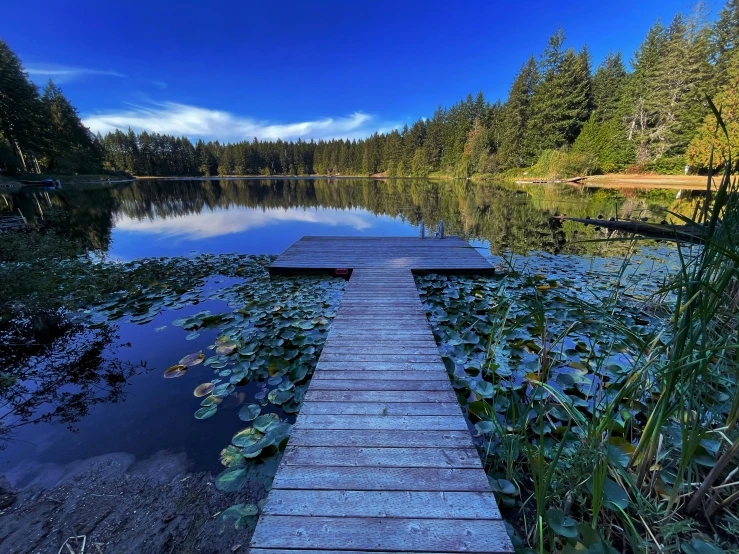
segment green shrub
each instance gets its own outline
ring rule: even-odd
[[[653,161],[648,162],[644,165],[644,169],[648,172],[653,172],[658,174],[669,175],[684,174],[684,169],[687,164],[685,156],[677,156],[673,157],[663,157]]]
[[[584,175],[589,175],[595,173],[599,170],[597,158],[590,153],[578,151],[571,151],[567,147],[557,150],[547,150],[541,153],[537,162],[533,167],[531,171],[531,175],[554,179],[569,178]]]

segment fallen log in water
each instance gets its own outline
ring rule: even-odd
[[[587,177],[574,177],[569,179],[551,179],[543,178],[524,180],[516,180],[515,183],[518,184],[568,184],[579,183]]]
[[[573,218],[566,217],[557,219],[577,222],[617,231],[639,234],[651,238],[692,242],[703,242],[704,230],[702,227],[690,225],[677,225],[664,223],[658,224],[648,223],[639,221],[594,219],[586,218]]]

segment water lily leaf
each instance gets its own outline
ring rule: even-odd
[[[574,545],[570,543],[565,544],[562,550],[562,554],[590,554],[590,549],[580,542],[576,542]],[[597,551],[602,552],[602,549]]]
[[[252,421],[260,415],[261,409],[260,405],[254,404],[249,404],[251,405],[246,405],[241,408],[238,415],[241,420],[246,421]]]
[[[238,349],[238,345],[234,344],[225,344],[217,347],[216,350],[216,354],[224,356],[229,355],[233,353]]]
[[[489,477],[488,479],[492,489],[494,492],[498,492],[505,495],[511,496],[515,496],[519,494],[519,490],[517,486],[513,483],[505,479],[496,479]]]
[[[260,512],[257,506],[253,504],[237,504],[223,511],[221,515],[221,521],[225,523],[230,519],[234,519],[234,529],[245,529],[255,524],[256,522],[256,515]]]
[[[236,465],[244,465],[245,461],[244,457],[241,454],[241,449],[230,444],[220,452],[220,461],[224,466],[229,467]]]
[[[625,509],[629,506],[630,501],[628,495],[618,483],[609,477],[606,477],[603,486],[603,491],[604,507],[608,508],[612,510],[618,511],[615,506]],[[592,477],[585,483],[588,489],[592,494],[593,490]]]
[[[194,396],[199,397],[203,397],[210,394],[216,386],[214,384],[209,382],[210,383],[205,383],[198,385],[194,391]]]
[[[263,434],[257,430],[251,427],[238,431],[232,438],[232,444],[239,447],[244,447],[253,445],[257,442],[262,438]]]
[[[216,477],[215,484],[217,489],[224,492],[238,492],[248,480],[248,472],[246,468],[242,466],[237,466],[235,467],[229,467]]]
[[[576,526],[577,522],[572,518],[565,515],[563,511],[553,508],[546,511],[546,519],[549,526],[556,534],[569,538],[576,538],[578,534]]]
[[[188,367],[200,364],[206,359],[204,355],[201,351],[197,353],[190,354],[182,358],[179,363],[181,365],[188,366]]]
[[[492,421],[481,421],[475,424],[475,427],[481,435],[492,433],[494,429],[494,425]]]
[[[207,397],[202,400],[200,405],[205,407],[215,405],[217,405],[221,403],[223,399],[211,395]]]
[[[477,394],[484,398],[489,398],[493,396],[494,392],[494,388],[492,384],[488,382],[484,381],[480,381],[475,384],[474,390]]]
[[[177,364],[165,370],[164,375],[165,378],[175,378],[180,377],[186,374],[188,367],[184,365]]]
[[[270,427],[274,427],[275,425],[280,423],[280,419],[278,415],[274,413],[270,413],[261,415],[254,420],[254,426],[258,431],[266,432]]]
[[[630,502],[629,497],[625,490],[615,481],[608,477],[606,478],[603,489],[603,494],[608,503],[604,506],[612,508],[611,504],[615,505],[625,510],[629,505]]]
[[[272,403],[278,405],[283,404],[289,400],[293,397],[294,393],[290,391],[284,391],[277,389],[273,389],[268,395],[268,400]]]
[[[229,395],[235,390],[235,386],[229,382],[227,383],[222,383],[215,387],[211,394],[216,397],[223,398]]]
[[[192,340],[193,340],[199,337],[201,333],[197,332],[191,332],[185,337],[187,341]]]
[[[195,418],[200,420],[209,418],[215,414],[217,410],[217,405],[211,405],[209,406],[203,407],[199,409],[195,412]]]
[[[292,369],[289,373],[290,380],[295,383],[302,381],[306,376],[308,372],[308,367],[301,364]]]
[[[286,423],[277,423],[268,429],[268,430],[260,440],[253,444],[245,447],[242,452],[243,455],[248,457],[253,456],[257,456],[263,449],[273,445],[277,445],[289,436],[292,426]]]

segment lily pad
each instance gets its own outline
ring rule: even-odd
[[[164,375],[165,378],[175,378],[180,377],[186,374],[188,367],[184,365],[177,364],[165,370]]]
[[[182,365],[190,367],[203,363],[205,359],[204,355],[201,350],[200,352],[190,354],[184,357],[180,360],[179,365]]]
[[[241,408],[238,415],[241,420],[246,421],[252,421],[260,415],[261,409],[260,405],[254,404],[249,404],[251,405],[246,405]]]
[[[564,514],[561,510],[552,508],[546,512],[546,519],[549,526],[556,534],[569,538],[576,538],[578,534],[576,526],[577,522],[572,518]]]
[[[203,407],[199,409],[195,412],[195,418],[200,420],[209,418],[215,414],[217,410],[217,405],[211,405],[209,406]]]
[[[246,468],[242,466],[236,466],[234,467],[229,467],[216,477],[215,484],[217,489],[224,492],[238,492],[248,480],[248,472]]]
[[[234,344],[226,344],[216,347],[216,353],[223,356],[232,354],[238,349],[238,345]]]
[[[214,384],[209,382],[210,383],[204,383],[198,386],[194,391],[194,396],[199,397],[203,397],[210,394],[216,386]]]
[[[242,430],[237,433],[232,438],[232,444],[239,447],[244,447],[253,445],[261,439],[263,435],[260,431],[250,427]]]
[[[261,415],[254,420],[254,428],[260,431],[265,432],[271,427],[275,425],[280,423],[280,419],[278,415],[274,413],[269,413]]]
[[[231,519],[234,519],[234,529],[245,529],[256,523],[256,515],[260,512],[257,506],[253,504],[237,504],[226,509],[221,515],[221,521],[226,522]]]
[[[273,389],[268,395],[268,400],[272,403],[277,405],[281,405],[293,398],[294,393],[291,391],[285,391],[277,389]]]

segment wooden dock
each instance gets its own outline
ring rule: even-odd
[[[295,243],[269,269],[276,274],[352,269],[351,277],[320,358],[251,543],[251,554],[327,554],[371,552],[378,554],[394,552],[441,553],[461,552],[500,553],[514,551],[430,329],[411,271],[492,273],[492,265],[461,239],[367,238],[330,238],[306,237]]]

